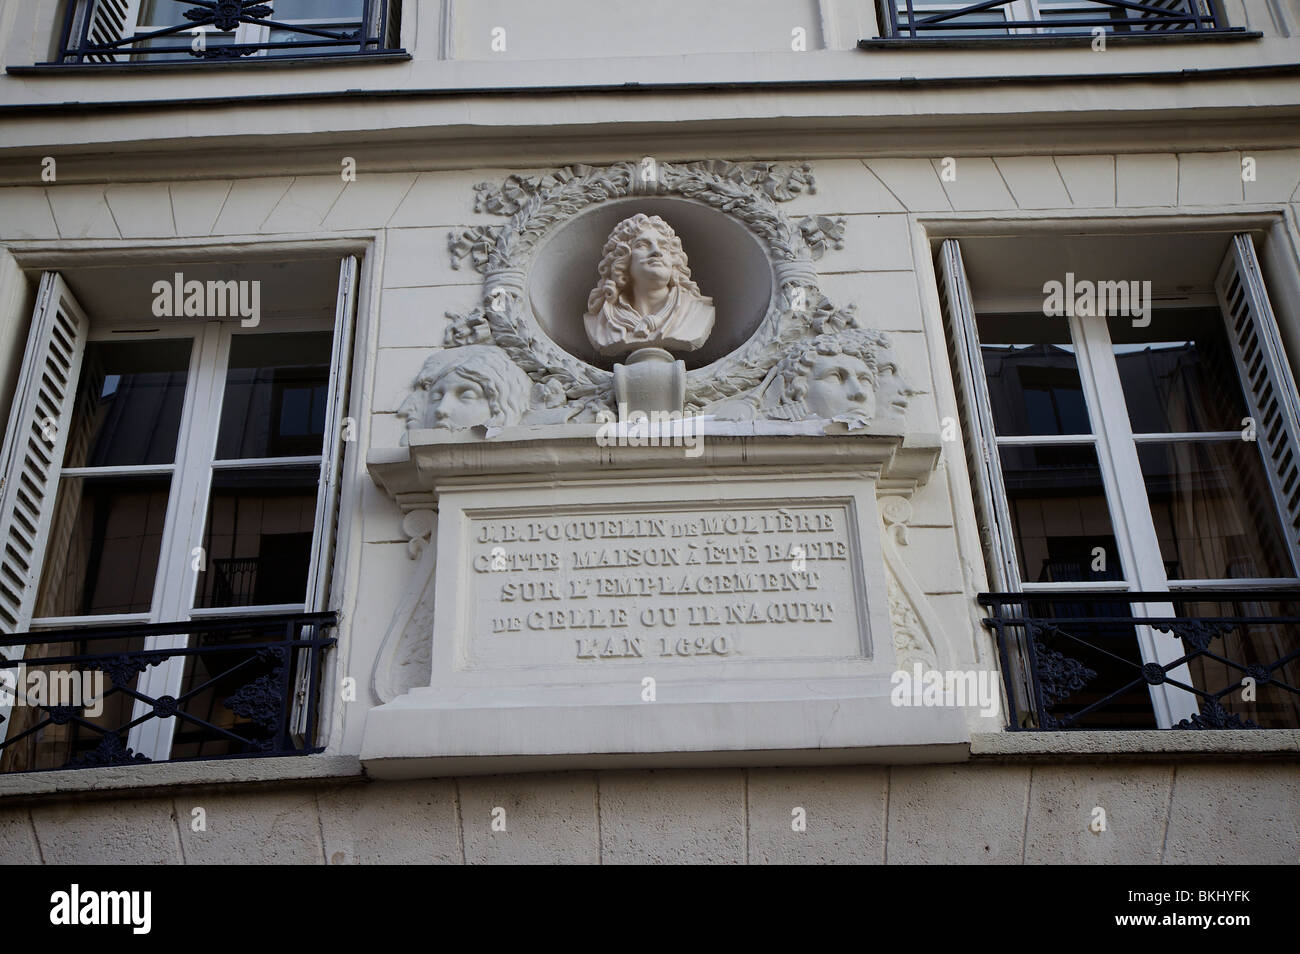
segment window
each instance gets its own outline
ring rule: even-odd
[[[1221,7],[1216,0],[1146,0],[1137,4],[1108,0],[997,0],[972,4],[954,0],[885,0],[890,22],[890,36],[898,37],[958,38],[1055,34],[1091,35],[1097,27],[1114,34],[1140,34],[1157,32],[1222,30],[1228,27]]]
[[[1140,319],[1110,315],[975,311],[958,242],[945,241],[940,256],[954,369],[962,395],[962,415],[994,587],[1028,597],[1003,603],[1022,607],[1030,669],[1045,664],[1078,677],[1068,693],[1055,683],[1037,702],[1051,710],[1068,695],[1071,704],[1046,715],[1073,728],[1165,727],[1202,718],[1210,700],[1219,712],[1265,726],[1300,726],[1300,681],[1295,662],[1297,608],[1288,589],[1300,582],[1300,476],[1294,455],[1300,451],[1300,405],[1248,235],[1234,236],[1216,283],[1220,307],[1155,307]],[[1260,685],[1257,698],[1228,691],[1248,675]],[[1161,624],[1171,619],[1202,621],[1200,626]],[[1130,601],[1105,594],[1146,593]]]
[[[196,4],[188,0],[74,0],[68,4],[58,63],[113,64],[234,60],[397,52],[401,0],[245,0],[237,4]]]
[[[89,319],[60,274],[44,275],[4,448],[4,489],[0,497],[0,539],[7,556],[0,588],[0,632],[88,634],[4,653],[27,660],[132,653],[137,675],[127,691],[116,692],[94,726],[76,718],[25,738],[25,745],[0,752],[0,770],[59,767],[107,739],[104,728],[126,726],[124,746],[152,760],[249,753],[249,712],[229,703],[255,675],[266,683],[287,680],[290,663],[236,648],[266,639],[265,621],[326,610],[341,458],[357,261],[342,261],[335,316],[271,316],[246,329],[240,320],[152,319],[147,330]],[[42,711],[7,709],[0,742],[37,724]],[[151,700],[176,699],[186,717],[156,718]],[[214,652],[148,657],[149,652],[202,646]],[[310,674],[301,658],[292,666],[300,695]],[[194,627],[193,635],[153,630],[185,620]],[[299,279],[280,268],[280,282],[294,287]],[[115,639],[87,641],[108,626]]]

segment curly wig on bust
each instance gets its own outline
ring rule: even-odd
[[[669,224],[659,216],[637,213],[619,223],[610,234],[602,250],[602,258],[598,266],[599,281],[589,296],[588,313],[593,315],[600,312],[605,303],[616,304],[629,283],[629,264],[632,242],[641,231],[647,228],[657,232],[663,243],[672,272],[669,287],[678,286],[699,297],[704,297],[691,277],[686,255],[679,238]]]

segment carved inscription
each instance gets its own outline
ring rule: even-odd
[[[848,503],[789,507],[748,506],[744,512],[688,509],[650,514],[591,514],[469,519],[470,610],[467,662],[472,668],[556,665],[577,660],[596,664],[635,659],[722,660],[735,657],[782,658],[861,656],[865,642],[859,623],[858,559]]]

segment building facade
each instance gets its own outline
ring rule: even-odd
[[[1300,43],[1296,0],[1009,0],[996,4],[839,0],[528,4],[514,0],[287,0],[199,5],[176,0],[40,0],[0,7],[0,399],[7,414],[0,474],[0,673],[0,858],[12,862],[856,862],[1295,863],[1300,857]]]

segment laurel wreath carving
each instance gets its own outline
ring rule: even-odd
[[[631,196],[675,195],[697,201],[739,220],[765,244],[774,263],[790,263],[799,279],[786,279],[756,331],[745,345],[721,360],[687,373],[687,412],[757,387],[784,352],[801,337],[857,326],[852,307],[839,309],[818,290],[812,265],[830,247],[843,247],[844,219],[813,215],[794,223],[778,206],[816,188],[809,164],[755,163],[739,164],[723,160],[657,164],[650,158],[639,163],[619,162],[606,166],[570,165],[544,176],[509,175],[500,183],[476,184],[475,211],[510,217],[506,224],[468,227],[449,233],[449,251],[454,269],[466,260],[485,277],[482,304],[464,315],[452,313],[444,344],[449,348],[492,340],[550,395],[561,389],[569,402],[585,406],[612,405],[612,374],[572,356],[542,335],[523,298],[523,273],[536,246],[549,231],[594,204]]]

